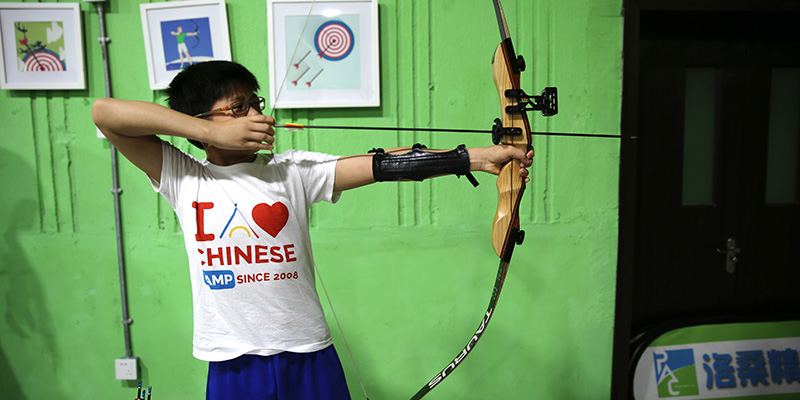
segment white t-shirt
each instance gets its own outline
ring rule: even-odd
[[[222,167],[204,160],[199,161],[164,141],[161,183],[150,180],[154,189],[164,197],[174,209],[182,227],[189,263],[193,300],[193,355],[200,360],[219,361],[231,359],[243,354],[272,355],[283,351],[306,352],[321,350],[333,343],[316,290],[308,224],[308,211],[311,204],[321,201],[336,202],[340,194],[333,191],[336,157],[325,154],[292,150],[277,155],[258,153],[255,162]]]

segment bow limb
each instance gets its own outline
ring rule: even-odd
[[[509,262],[501,260],[498,269],[494,286],[487,309],[481,320],[477,329],[473,336],[469,339],[467,343],[453,360],[444,368],[430,381],[415,393],[410,400],[419,400],[428,393],[455,370],[473,349],[481,337],[487,327],[494,312],[508,270]]]

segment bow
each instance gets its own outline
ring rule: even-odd
[[[525,68],[524,58],[515,53],[500,0],[492,0],[501,34],[501,42],[496,49],[492,64],[492,75],[500,98],[501,118],[496,119],[491,130],[492,137],[493,143],[513,146],[527,153],[531,148],[531,131],[526,111],[541,111],[544,116],[551,116],[557,114],[557,95],[556,88],[547,88],[538,96],[527,95],[520,87],[520,74]],[[510,260],[515,246],[522,243],[525,233],[520,229],[519,208],[525,188],[525,179],[519,174],[520,168],[519,160],[512,160],[503,167],[498,175],[497,186],[499,199],[497,211],[492,225],[491,236],[492,245],[500,260],[494,285],[487,310],[483,316],[476,331],[457,355],[410,399],[415,400],[422,398],[455,370],[473,349],[485,331],[496,307],[509,266]],[[319,126],[307,126],[296,124],[276,125],[291,131],[306,128],[317,128],[321,129],[416,130],[462,132],[467,130],[443,129],[351,127]],[[615,135],[599,135],[560,133],[533,133],[546,135],[619,137]],[[281,92],[288,76],[288,71],[278,87],[277,94]],[[342,334],[343,341],[352,362],[353,360],[347,342]],[[338,326],[338,319],[329,298],[327,298]],[[313,0],[308,12],[309,17],[317,0]],[[366,392],[360,374],[358,379],[367,398]],[[326,295],[327,291],[320,276],[320,282]],[[353,367],[358,375],[358,371],[353,361]],[[319,274],[316,265],[314,270]]]
[[[195,26],[193,33],[195,33],[194,38],[195,36],[196,42],[192,47],[192,49],[194,49],[199,45],[200,41],[200,36],[201,35],[197,34],[199,30],[199,26],[194,19],[190,19],[190,20]]]
[[[520,89],[520,74],[525,68],[524,58],[516,56],[500,0],[493,0],[493,2],[502,40],[495,52],[492,65],[492,73],[494,82],[499,94],[502,118],[498,118],[492,131],[495,144],[511,145],[527,153],[531,148],[531,131],[526,112],[533,110],[541,111],[543,115],[550,116],[557,113],[557,94],[555,88],[546,88],[540,96],[529,96]],[[414,400],[421,399],[454,371],[474,348],[486,329],[495,310],[505,279],[514,247],[524,240],[524,231],[520,230],[519,207],[525,188],[524,178],[519,174],[520,166],[518,160],[512,160],[503,167],[498,175],[497,184],[499,200],[491,231],[491,239],[495,252],[501,258],[488,307],[480,322],[476,331],[459,353],[439,372],[410,399]]]

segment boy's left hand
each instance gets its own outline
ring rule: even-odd
[[[472,148],[469,149],[471,168],[474,172],[477,170],[497,175],[505,164],[514,159],[519,160],[520,164],[519,174],[525,178],[525,183],[530,181],[528,168],[532,165],[532,159],[535,153],[533,149],[529,150],[527,153],[517,148],[510,145],[497,145],[488,147]]]

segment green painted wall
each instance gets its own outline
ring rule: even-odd
[[[0,177],[2,181],[0,221],[0,387],[5,399],[121,399],[135,396],[135,383],[114,380],[113,360],[124,355],[108,143],[97,137],[89,115],[92,102],[105,94],[97,14],[89,4],[81,4],[88,90],[69,91],[0,91]],[[489,299],[497,263],[487,235],[497,202],[493,176],[482,174],[477,190],[453,176],[420,183],[380,184],[344,194],[338,205],[322,204],[311,210],[316,260],[371,399],[407,399],[455,356],[477,327]],[[619,143],[615,139],[534,138],[537,154],[521,215],[526,243],[517,248],[499,305],[482,341],[460,368],[429,395],[429,399],[607,399],[610,386],[617,235]],[[499,108],[488,66],[499,37],[490,0],[380,0],[382,103],[381,108],[279,111],[279,122],[479,128],[489,128]],[[191,357],[191,304],[185,254],[177,223],[169,206],[152,191],[145,176],[121,158],[122,209],[134,356],[141,357],[143,379],[158,399],[202,399],[206,364]],[[533,93],[550,84],[559,87],[560,114],[550,119],[531,114],[534,130],[615,133],[619,131],[621,84],[621,0],[503,0],[517,50],[528,61],[521,85]],[[106,5],[113,93],[117,98],[164,102],[163,92],[149,91],[138,0],[112,0]],[[421,142],[440,148],[487,145],[490,138],[478,135],[353,132],[280,133],[277,140],[281,149],[293,147],[343,154]],[[265,0],[227,0],[233,58],[253,70],[268,91]],[[363,396],[336,326],[329,318],[354,398]]]

